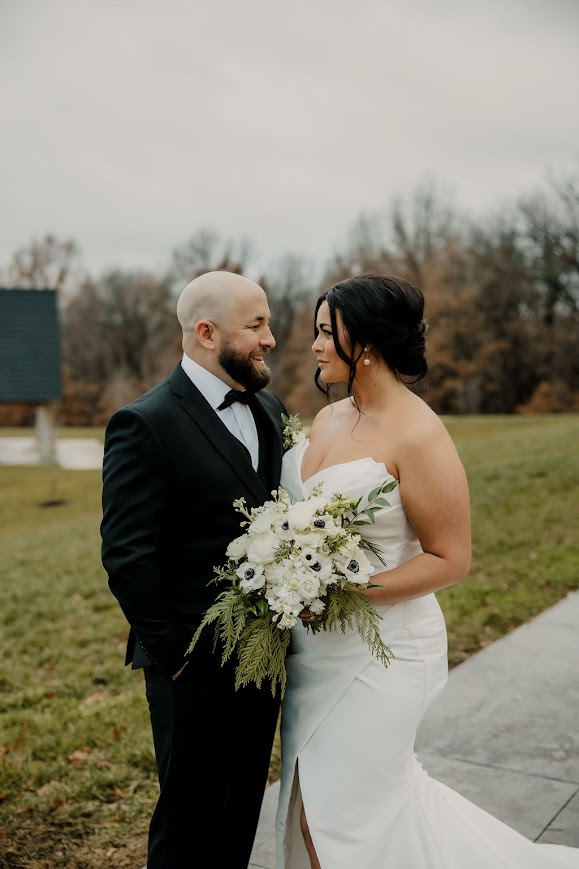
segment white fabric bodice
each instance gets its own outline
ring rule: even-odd
[[[322,495],[329,496],[336,492],[355,498],[367,494],[377,485],[395,479],[388,471],[385,465],[367,457],[341,463],[322,469],[304,482],[301,469],[304,455],[309,445],[308,441],[304,440],[286,452],[283,458],[280,485],[289,493],[293,500],[302,500],[308,497],[316,485],[323,485]],[[398,485],[392,492],[385,496],[391,506],[376,514],[375,523],[364,526],[361,531],[366,538],[379,545],[386,563],[386,567],[370,552],[366,553],[377,573],[393,568],[422,552],[420,544],[405,514]]]

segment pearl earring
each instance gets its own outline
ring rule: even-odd
[[[365,366],[369,366],[371,363],[371,361],[369,357],[367,355],[363,363]],[[364,349],[365,354],[366,353],[368,353],[368,349],[366,346]]]

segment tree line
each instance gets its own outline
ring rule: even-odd
[[[326,261],[321,279],[305,256],[287,255],[266,273],[253,273],[251,243],[228,240],[209,230],[199,231],[175,250],[163,274],[137,270],[114,269],[97,278],[83,271],[77,242],[49,235],[17,251],[0,274],[1,287],[53,288],[58,292],[61,326],[64,394],[59,420],[66,425],[96,425],[104,423],[112,412],[168,374],[181,356],[180,333],[175,314],[176,297],[187,282],[207,270],[222,269],[248,275],[268,293],[277,348],[271,356],[272,386],[291,411],[312,416],[325,401],[312,384],[315,364],[310,348],[313,338],[313,306],[319,293],[344,277],[369,272],[400,275],[418,285],[425,295],[428,339],[429,376],[416,389],[439,414],[540,413],[579,411],[579,175],[570,175],[481,218],[468,217],[448,203],[432,183],[420,184],[409,198],[393,200],[383,212],[359,215],[338,251]],[[34,410],[26,406],[0,406],[0,424],[31,423]]]

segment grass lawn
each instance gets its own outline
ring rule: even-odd
[[[51,481],[48,469],[0,467],[0,638],[0,867],[74,867],[78,869],[135,868],[144,864],[147,823],[156,798],[155,766],[141,675],[122,668],[127,626],[110,592],[99,560],[100,474],[95,471],[58,471],[58,494],[65,503],[53,508],[41,508]],[[455,664],[579,587],[576,493],[579,487],[579,416],[553,416],[449,418],[445,420],[459,448],[470,482],[473,512],[474,564],[469,580],[438,595],[448,626],[451,664]],[[272,758],[271,779],[278,777],[279,751],[277,744]],[[0,436],[19,434],[18,430],[0,430]]]

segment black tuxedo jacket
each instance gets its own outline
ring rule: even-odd
[[[127,652],[127,663],[134,659],[136,640],[151,661],[168,677],[182,668],[193,629],[222,589],[216,584],[207,585],[214,576],[214,566],[224,563],[227,544],[242,533],[242,516],[233,509],[233,500],[244,496],[248,507],[261,505],[279,483],[282,452],[282,416],[286,409],[276,396],[263,390],[257,394],[258,405],[254,413],[260,441],[260,471],[253,470],[248,450],[230,432],[179,365],[167,379],[112,416],[106,430],[103,475],[102,557],[112,592],[116,596],[131,627]]]

